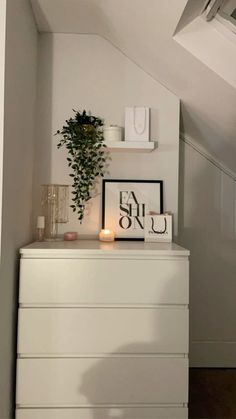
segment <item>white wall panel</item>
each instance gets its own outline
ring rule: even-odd
[[[188,144],[181,142],[181,175],[180,182],[182,182],[180,198],[180,243],[190,249],[191,253],[190,274],[190,333],[191,339],[190,364],[196,366],[212,366],[212,359],[214,359],[214,366],[234,366],[227,344],[236,342],[236,306],[235,302],[236,288],[236,269],[235,214],[235,182],[230,176],[224,173],[215,165]]]
[[[221,171],[221,213],[220,211],[221,217],[221,236],[223,240],[234,240],[234,225],[235,219],[234,221],[235,215],[234,211],[235,209],[235,182],[232,178]]]

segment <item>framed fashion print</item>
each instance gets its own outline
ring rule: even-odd
[[[114,231],[116,239],[121,240],[144,240],[145,224],[145,215],[149,213],[150,211],[157,214],[163,213],[163,180],[144,180],[110,179],[103,179],[102,202],[102,228]]]

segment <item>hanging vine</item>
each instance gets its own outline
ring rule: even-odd
[[[74,171],[69,175],[73,180],[72,189],[73,199],[72,197],[73,204],[71,205],[73,212],[77,212],[79,221],[82,222],[84,217],[85,205],[92,197],[91,193],[97,179],[104,176],[106,159],[107,157],[102,128],[103,126],[103,121],[98,117],[91,115],[84,110],[81,112],[73,110],[75,112],[75,116],[68,119],[62,129],[57,131],[56,135],[61,135],[62,137],[57,146],[59,148],[65,146],[68,152],[69,157],[67,157],[68,166]]]

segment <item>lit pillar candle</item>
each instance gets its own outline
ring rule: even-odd
[[[115,237],[115,235],[113,231],[108,229],[102,229],[99,234],[99,240],[102,241],[106,242],[110,242],[114,241]]]

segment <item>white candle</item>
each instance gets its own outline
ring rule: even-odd
[[[45,226],[45,217],[43,216],[38,216],[37,219],[37,228],[43,228],[44,230]]]
[[[115,235],[113,231],[108,229],[102,229],[99,234],[99,240],[102,241],[106,242],[110,242],[114,241],[115,237]]]
[[[113,125],[104,127],[104,140],[108,142],[111,141],[122,141],[122,128],[118,126],[111,126]]]
[[[40,241],[44,241],[45,229],[45,217],[43,216],[39,216],[37,217],[36,234],[36,240],[42,242]]]

